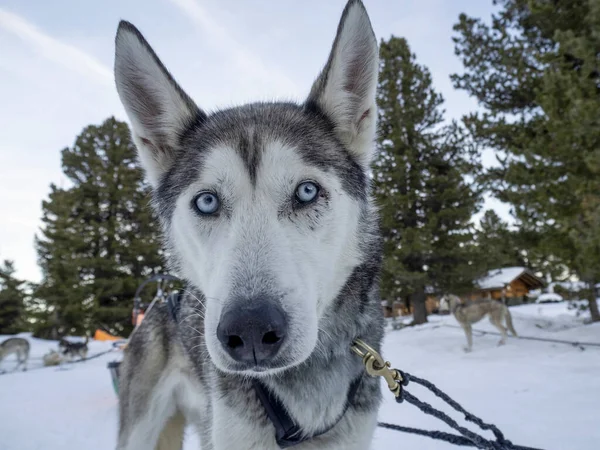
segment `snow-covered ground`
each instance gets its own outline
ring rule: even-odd
[[[569,345],[511,339],[502,348],[496,345],[498,336],[474,334],[474,351],[468,354],[462,351],[466,339],[451,316],[431,316],[429,324],[395,331],[388,328],[384,346],[385,357],[395,366],[434,382],[472,412],[497,425],[513,443],[549,450],[594,450],[600,448],[600,347],[587,347],[583,350]],[[117,420],[117,403],[106,364],[120,357],[119,353],[110,353],[86,362],[69,365],[68,369],[44,368],[0,376],[0,450],[31,450],[114,449]],[[526,305],[511,308],[516,328],[521,335],[600,343],[600,324],[582,325],[583,317],[579,317],[563,303],[558,304]],[[449,430],[436,420],[425,416],[412,405],[395,403],[391,395],[385,392],[385,402],[380,413],[380,420],[420,428]],[[372,448],[436,450],[455,448],[449,444],[378,428]],[[32,349],[31,369],[41,366],[41,357],[57,343],[31,339]],[[438,401],[418,387],[409,385],[410,392],[448,412]],[[111,348],[110,344],[90,341],[90,355]],[[191,429],[184,450],[198,449],[198,442]],[[496,331],[486,320],[474,327],[481,330]],[[14,364],[12,360],[4,360],[2,369],[11,370]]]

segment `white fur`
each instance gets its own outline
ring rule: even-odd
[[[136,418],[136,422],[134,428],[128,436],[127,442],[120,442],[117,450],[140,450],[153,449],[165,424],[169,418],[175,414],[176,408],[175,389],[180,377],[170,372],[164,375],[159,381],[153,391],[152,397],[149,403],[149,408],[143,416]]]
[[[240,417],[238,409],[228,407],[225,402],[215,402],[213,412],[215,423],[212,434],[215,449],[259,450],[281,450],[275,443],[273,434],[256,433],[256,423]],[[348,412],[342,421],[338,424],[344,431],[339,439],[331,445],[326,445],[318,441],[307,441],[300,446],[304,450],[364,450],[369,449],[377,423],[376,413],[368,416],[354,412]],[[235,427],[235,434],[229,431]]]
[[[194,283],[207,297],[206,306],[205,337],[210,356],[220,369],[227,370],[230,360],[217,340],[216,330],[223,307],[236,300],[231,296],[232,279],[241,276],[250,281],[268,278],[274,285],[269,288],[282,295],[282,305],[290,319],[287,346],[281,352],[291,354],[288,367],[300,363],[312,353],[316,344],[319,319],[336,296],[359,260],[356,235],[359,214],[358,203],[345,193],[338,178],[304,163],[295,149],[277,142],[266,146],[257,175],[257,186],[253,186],[243,162],[234,149],[223,147],[212,149],[205,159],[204,168],[198,180],[178,199],[170,230],[170,238],[182,260],[183,275]],[[320,207],[322,216],[314,230],[308,228],[310,208],[291,221],[278,215],[281,205],[293,197],[298,184],[306,180],[314,180],[329,193],[329,208]],[[199,217],[189,206],[195,194],[207,189],[215,190],[231,211],[230,215],[223,213],[217,218]],[[247,297],[261,296],[262,285],[245,284]]]
[[[128,437],[126,442],[120,442],[117,450],[143,450],[154,449],[166,422],[179,410],[191,424],[198,423],[208,412],[208,400],[205,393],[201,388],[198,383],[190,378],[180,366],[174,370],[170,370],[162,376],[153,390],[148,409],[144,415],[136,419],[135,425]]]

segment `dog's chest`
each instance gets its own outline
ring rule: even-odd
[[[210,450],[252,450],[256,449],[267,450],[281,450],[275,439],[275,429],[272,423],[266,417],[261,405],[249,404],[234,407],[226,401],[216,400],[213,405],[213,418]],[[359,413],[353,410],[348,412],[344,417],[334,428],[324,435],[307,441],[294,447],[295,450],[369,450],[376,422],[376,413]]]
[[[376,422],[376,413],[380,394],[377,381],[371,385],[371,379],[362,385],[357,398],[359,408],[350,407],[339,421],[340,416],[344,410],[347,397],[347,388],[340,380],[330,376],[328,381],[322,380],[314,386],[308,386],[303,390],[293,388],[295,380],[290,380],[289,392],[279,390],[279,396],[290,411],[298,425],[310,435],[329,425],[334,426],[327,433],[298,445],[293,449],[302,450],[322,449],[327,450],[368,450]],[[215,376],[211,381],[212,386],[210,394],[211,423],[205,423],[200,431],[203,436],[210,436],[211,445],[207,447],[212,450],[249,450],[253,449],[280,450],[275,438],[275,427],[266,414],[265,406],[261,403],[251,384],[222,378]],[[299,395],[291,395],[292,391],[296,392],[301,391]]]

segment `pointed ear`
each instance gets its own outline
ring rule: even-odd
[[[138,29],[128,22],[120,21],[116,37],[115,68],[115,77],[118,94],[132,125],[132,135],[138,149],[139,156],[149,182],[156,187],[162,177],[172,165],[178,151],[182,135],[189,127],[206,119],[205,115],[179,86],[167,70]]]
[[[315,82],[305,105],[309,107],[315,104],[332,120],[338,137],[363,167],[367,169],[370,164],[374,148],[377,112],[376,95],[379,65],[378,45],[367,13],[361,0],[350,0],[344,10],[327,64]]]

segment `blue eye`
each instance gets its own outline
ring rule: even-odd
[[[202,214],[207,215],[211,215],[215,213],[219,209],[220,203],[219,199],[215,194],[208,192],[203,192],[198,195],[195,199],[194,203],[197,210]]]
[[[315,182],[305,181],[298,185],[295,195],[297,200],[301,203],[310,203],[316,199],[319,192],[319,187]]]

